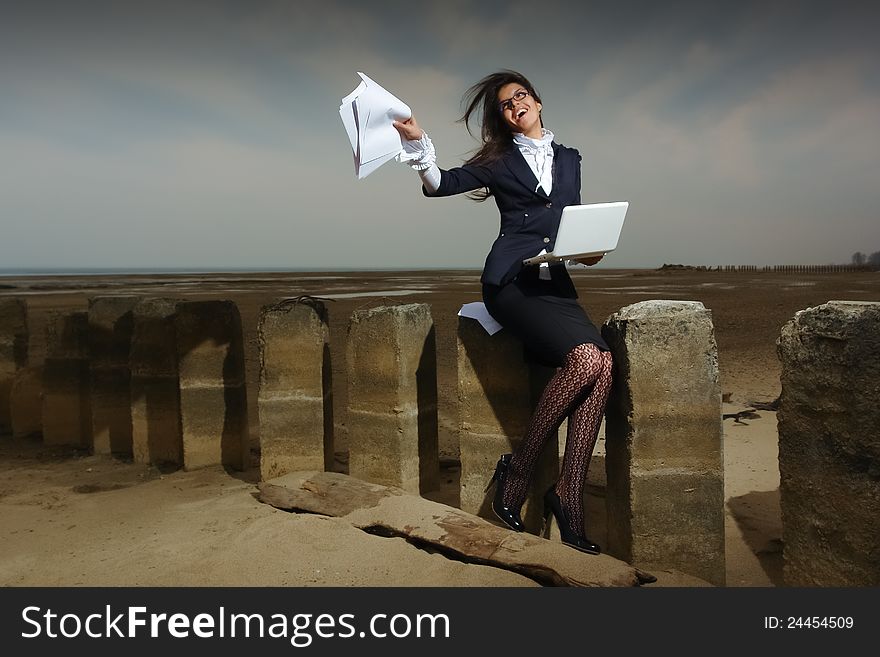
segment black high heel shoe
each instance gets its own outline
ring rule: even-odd
[[[524,524],[521,518],[519,509],[514,509],[504,506],[503,499],[504,487],[510,461],[512,454],[505,454],[500,457],[493,475],[483,492],[487,492],[494,482],[496,485],[496,489],[492,505],[493,513],[513,531],[521,532],[525,529]]]
[[[561,539],[563,543],[580,551],[591,554],[600,554],[601,550],[600,546],[583,536],[578,535],[570,529],[571,525],[568,513],[562,506],[561,500],[555,491],[555,485],[547,491],[544,497],[544,509],[545,527],[551,513],[552,513],[556,519],[560,531]]]

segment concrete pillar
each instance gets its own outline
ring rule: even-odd
[[[10,403],[11,390],[16,372],[27,365],[29,333],[27,323],[27,308],[24,300],[13,298],[0,298],[0,435],[12,433],[12,415]]]
[[[89,380],[88,339],[88,314],[84,312],[65,313],[53,312],[48,317],[46,329],[46,357],[43,369],[43,393],[42,410],[44,443],[48,445],[62,445],[84,448],[91,448],[91,426]]]
[[[457,349],[461,472],[460,483],[460,506],[462,510],[495,520],[491,507],[495,489],[485,490],[501,454],[515,451],[524,435],[533,410],[547,382],[553,373],[554,369],[528,364],[524,359],[522,342],[503,330],[490,337],[478,322],[472,319],[459,317]],[[528,531],[539,532],[542,522],[543,495],[559,475],[558,434],[551,437],[537,464],[529,490],[529,496],[522,510],[522,516]]]
[[[129,355],[134,324],[133,310],[140,297],[117,297],[107,296],[91,298],[89,304],[89,344],[93,447],[94,453],[132,455],[131,397]]]
[[[133,461],[140,463],[182,465],[183,457],[178,364],[177,338],[174,320],[178,301],[169,299],[142,299],[133,309],[134,322],[130,352],[132,440]]]
[[[249,450],[244,353],[240,314],[234,302],[224,300],[208,301],[178,302],[175,319],[176,341],[179,367],[180,405],[184,468],[191,469],[213,465],[225,465],[242,471],[249,466]]]
[[[429,305],[425,304],[411,304],[356,311],[351,318],[347,340],[348,384],[349,471],[352,476],[372,482],[399,487],[415,494],[437,488],[439,476],[435,331]]]
[[[782,395],[778,414],[780,486],[784,550],[784,581],[787,586],[880,586],[880,382],[880,302],[831,301],[799,312],[783,327],[777,345],[782,368]]]
[[[654,300],[629,305],[610,317],[602,331],[615,359],[613,388],[606,413],[606,446],[608,550],[612,555],[645,568],[673,568],[722,586],[725,582],[723,456],[721,397],[718,375],[717,352],[711,314],[700,302]]]
[[[260,384],[258,402],[260,425],[260,466],[262,479],[266,480],[299,470],[331,470],[333,462],[333,417],[328,315],[325,306],[318,300],[306,298],[297,302],[285,302],[263,308],[259,322],[260,364]]]
[[[19,370],[14,377],[11,389],[10,397],[12,432],[13,437],[20,438],[42,434],[42,368],[36,367],[26,367]]]

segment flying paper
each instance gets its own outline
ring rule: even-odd
[[[339,111],[352,147],[356,174],[359,179],[363,179],[382,165],[403,151],[400,133],[392,126],[395,120],[405,121],[412,116],[411,108],[361,72],[357,72],[362,80],[356,89],[343,99]]]

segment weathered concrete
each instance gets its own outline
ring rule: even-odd
[[[43,369],[43,391],[42,410],[44,443],[48,445],[63,445],[91,449],[92,430],[90,408],[88,341],[88,314],[84,312],[65,313],[53,312],[49,315],[46,327],[46,357]]]
[[[777,345],[782,368],[782,395],[778,413],[780,486],[784,549],[784,581],[789,586],[880,586],[880,382],[880,303],[832,301],[800,312],[783,327]]]
[[[42,434],[42,401],[43,395],[42,368],[36,367],[25,367],[17,371],[13,380],[10,397],[12,432],[13,437],[18,438]]]
[[[129,296],[103,296],[89,299],[89,345],[93,448],[94,453],[132,455],[131,388],[131,374],[129,360],[134,322],[133,310],[140,298]]]
[[[24,300],[13,298],[1,298],[0,303],[0,435],[12,432],[12,413],[10,403],[11,388],[17,371],[26,366],[28,361],[28,345],[29,335],[27,321],[27,307]]]
[[[457,347],[461,474],[460,481],[460,506],[462,510],[497,521],[491,508],[495,487],[485,490],[501,454],[512,452],[519,446],[536,403],[553,372],[551,368],[528,364],[524,359],[522,342],[503,330],[490,337],[476,320],[459,317]],[[522,516],[528,531],[538,532],[542,524],[543,495],[559,476],[558,435],[550,437],[535,469]]]
[[[259,324],[260,358],[260,384],[258,402],[260,425],[260,466],[262,479],[266,480],[299,470],[330,470],[333,463],[333,417],[328,315],[325,306],[318,300],[306,298],[296,301],[289,301],[262,308]]]
[[[645,568],[676,569],[722,586],[725,581],[723,453],[721,398],[714,331],[710,312],[699,302],[654,300],[633,304],[612,315],[601,331],[612,350],[615,362],[613,386],[606,413],[606,449],[608,532],[609,553]]]
[[[180,404],[184,468],[190,469],[212,465],[224,465],[243,471],[249,464],[249,449],[244,354],[241,321],[238,309],[234,302],[224,300],[178,302],[174,319],[179,370]]]
[[[183,455],[178,364],[177,336],[174,319],[179,301],[170,299],[142,299],[133,309],[134,324],[130,351],[132,440],[132,451],[135,462],[159,465],[170,464],[180,466],[183,462]]]
[[[439,473],[437,411],[436,349],[433,321],[428,304],[410,304],[356,311],[351,317],[347,340],[348,384],[349,471],[352,476],[379,484],[396,486],[414,494],[437,488]]]

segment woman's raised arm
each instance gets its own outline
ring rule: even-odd
[[[426,192],[430,195],[439,189],[441,177],[441,172],[435,163],[436,157],[434,147],[426,133],[420,128],[414,116],[404,121],[394,121],[393,124],[400,134],[403,140],[403,151],[398,157],[399,161],[406,163],[418,172]]]

